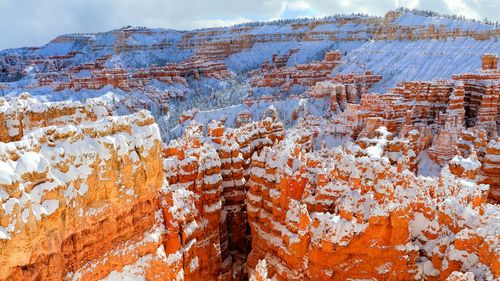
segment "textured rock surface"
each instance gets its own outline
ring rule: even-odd
[[[141,112],[134,115],[122,117],[109,117],[88,125],[55,127],[51,126],[27,134],[19,141],[0,144],[2,174],[0,184],[2,205],[0,209],[1,261],[0,279],[19,280],[60,280],[64,278],[79,280],[93,280],[105,277],[111,270],[146,259],[151,260],[151,268],[145,269],[151,277],[162,273],[167,267],[161,256],[163,249],[160,238],[160,231],[163,226],[162,217],[157,215],[159,204],[158,192],[162,185],[161,143],[158,128],[151,115]]]
[[[497,57],[499,30],[495,25],[392,10],[384,18],[357,15],[328,17],[320,20],[291,20],[188,31],[128,27],[106,33],[62,35],[43,47],[0,51],[0,267],[0,280],[434,280],[497,280],[500,275],[499,253],[500,147],[500,76]]]
[[[56,91],[62,91],[66,89],[71,89],[75,90],[86,89],[96,90],[101,89],[107,85],[127,91],[134,89],[142,90],[154,80],[168,84],[178,84],[187,85],[186,78],[191,77],[198,79],[201,77],[222,79],[226,79],[230,77],[225,63],[220,61],[214,62],[203,56],[195,56],[179,64],[172,64],[161,67],[153,67],[145,69],[138,69],[137,71],[130,73],[125,69],[117,68],[110,69],[98,62],[79,65],[70,69],[68,73],[58,73],[58,75],[64,77],[68,82],[56,81],[59,77],[55,77],[51,74],[47,75],[39,75],[39,86],[51,86]],[[82,71],[87,71],[91,73],[88,77],[82,77],[75,74]],[[103,62],[111,57],[107,56],[100,60]]]
[[[165,149],[165,171],[170,188],[180,194],[186,194],[183,205],[191,205],[190,216],[173,216],[183,218],[175,222],[177,231],[173,231],[174,239],[175,247],[167,249],[169,254],[184,253],[184,264],[197,263],[196,271],[184,271],[187,277],[193,280],[243,280],[246,275],[246,259],[249,249],[249,230],[247,226],[245,199],[245,175],[247,175],[253,153],[273,144],[277,140],[282,138],[283,128],[281,124],[274,123],[270,118],[260,122],[248,124],[238,129],[230,129],[226,131],[221,123],[213,122],[208,126],[207,136],[203,136],[203,127],[195,122],[190,125],[182,139],[171,142]],[[176,236],[178,231],[183,231],[181,236]]]
[[[445,279],[453,270],[472,270],[484,280],[498,276],[498,243],[495,228],[497,206],[484,204],[488,191],[488,187],[454,175],[455,165],[467,170],[472,178],[478,175],[480,166],[478,162],[470,169],[470,159],[456,159],[449,167],[445,167],[438,178],[418,178],[408,170],[401,173],[399,164],[392,166],[386,157],[381,157],[382,147],[386,145],[389,134],[386,130],[378,130],[373,145],[363,149],[358,146],[347,146],[333,150],[305,151],[303,145],[293,142],[281,143],[254,155],[247,197],[247,211],[252,233],[252,250],[248,259],[248,266],[254,269],[259,259],[265,259],[268,264],[269,275],[280,280],[303,280],[316,279],[323,280],[353,278],[363,279],[408,280],[414,277],[435,280]]]
[[[252,87],[278,87],[282,91],[289,91],[294,86],[311,86],[318,82],[326,79],[331,72],[340,62],[340,52],[334,51],[325,53],[323,61],[306,64],[297,65],[293,67],[284,67],[284,65],[279,62],[272,65],[267,64],[263,66],[264,73],[257,71],[252,80]],[[277,60],[274,56],[272,60]]]
[[[8,142],[16,140],[20,140],[23,136],[31,131],[48,126],[75,125],[85,122],[92,122],[110,115],[110,111],[102,101],[89,100],[84,104],[77,102],[68,102],[40,103],[25,92],[18,97],[10,101],[0,98],[0,142]]]

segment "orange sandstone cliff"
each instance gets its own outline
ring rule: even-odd
[[[415,25],[401,24],[402,11],[391,11],[384,17],[355,16],[275,23],[276,33],[268,32],[258,24],[180,32],[160,29],[124,28],[97,35],[63,35],[49,43],[86,46],[80,51],[45,56],[37,47],[18,53],[4,52],[0,57],[0,120],[0,280],[337,280],[499,280],[500,276],[500,74],[497,54],[482,54],[480,70],[449,75],[448,79],[397,82],[382,94],[372,92],[371,87],[395,74],[390,71],[377,73],[364,66],[371,60],[356,61],[365,49],[335,51],[332,46],[310,54],[301,54],[312,42],[375,43],[400,40],[412,45],[426,40],[468,42],[488,41],[490,50],[500,33],[497,26],[478,31],[436,24]],[[297,42],[297,49],[261,51],[263,44]],[[78,101],[45,102],[41,100],[63,100],[67,94],[78,94]],[[109,89],[120,95],[104,94],[101,99],[84,98]],[[193,105],[215,101],[202,111]],[[296,63],[299,54],[308,60],[304,63]],[[180,57],[166,60],[171,51]],[[173,120],[175,128],[161,126]],[[254,48],[249,56],[237,56]],[[343,72],[344,66],[357,65]]]

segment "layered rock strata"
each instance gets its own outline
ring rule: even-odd
[[[189,193],[189,197],[184,196],[184,204],[194,205],[189,216],[183,215],[184,220],[177,220],[174,224],[178,231],[182,231],[183,235],[177,237],[177,232],[173,231],[173,246],[168,248],[167,254],[184,253],[184,264],[196,263],[200,265],[194,271],[184,270],[187,277],[193,280],[243,280],[246,276],[246,257],[249,251],[249,230],[247,224],[245,201],[245,177],[248,173],[252,154],[282,138],[283,126],[268,119],[263,121],[249,124],[238,129],[225,129],[221,123],[213,122],[208,126],[206,136],[203,133],[203,127],[195,122],[191,123],[182,138],[171,142],[164,150],[166,176],[170,187],[174,192]]]
[[[492,280],[499,274],[496,232],[493,225],[496,220],[497,206],[485,203],[488,190],[487,186],[474,183],[473,179],[479,176],[480,163],[473,159],[455,158],[441,173],[440,178],[420,178],[396,165],[392,165],[381,153],[390,134],[385,130],[378,130],[373,144],[365,148],[350,144],[333,150],[308,151],[292,139],[264,149],[253,157],[247,197],[247,211],[252,233],[252,249],[247,262],[251,272],[261,258],[266,260],[269,277],[279,280],[338,280],[350,278],[366,279],[403,280],[413,279],[440,280],[446,279],[454,271],[472,271],[478,279]],[[256,276],[262,279],[262,271]]]
[[[125,91],[138,90],[145,90],[152,81],[158,81],[167,84],[179,84],[187,87],[186,79],[191,77],[195,79],[206,78],[227,79],[231,76],[224,61],[213,61],[204,56],[194,56],[180,63],[174,63],[163,66],[153,66],[146,68],[141,68],[131,72],[122,68],[109,68],[104,65],[105,61],[111,58],[111,55],[96,59],[96,62],[78,65],[71,68],[66,73],[62,69],[56,73],[45,73],[37,74],[36,77],[38,84],[30,86],[33,88],[46,86],[50,86],[56,91],[61,91],[70,89],[78,91],[83,89],[94,90],[98,90],[108,85]]]
[[[90,99],[84,103],[66,101],[68,102],[40,103],[26,92],[9,101],[0,97],[0,142],[9,142],[19,140],[26,134],[36,129],[50,126],[77,125],[82,123],[95,121],[111,114],[107,106],[103,101]]]
[[[313,86],[315,83],[326,79],[331,72],[340,62],[340,52],[336,51],[331,51],[326,53],[323,60],[318,62],[314,62],[306,64],[302,64],[291,67],[284,67],[279,64],[272,67],[265,66],[263,67],[264,74],[259,71],[255,73],[252,79],[252,87],[276,87],[281,89],[281,91],[289,91],[294,86]]]
[[[0,210],[0,260],[0,280],[95,280],[121,272],[125,266],[138,266],[149,279],[161,279],[169,269],[161,239],[164,225],[159,206],[161,198],[159,192],[163,184],[163,177],[161,157],[161,143],[158,128],[149,112],[140,112],[134,115],[119,117],[108,117],[90,124],[72,125],[58,127],[50,126],[28,133],[19,141],[0,143],[0,195],[2,204]]]

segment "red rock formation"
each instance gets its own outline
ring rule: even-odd
[[[489,55],[483,55],[483,71],[478,73],[457,75],[453,76],[453,79],[463,81],[464,87],[464,96],[466,125],[470,127],[478,125],[482,127],[488,127],[487,129],[494,131],[496,126],[495,123],[500,125],[500,102],[499,104],[500,88],[498,82],[500,79],[500,72],[497,67],[498,57],[495,63],[495,56]]]
[[[210,40],[203,40],[205,35],[211,36],[212,35],[217,35],[216,33],[220,34],[222,32],[213,31],[211,32],[201,32],[189,33],[184,36],[183,41],[180,46],[181,48],[183,47],[187,48],[193,45],[198,49],[198,54],[205,56],[210,59],[216,61],[223,60],[232,54],[251,48],[254,44],[255,40],[254,36],[250,35],[245,35],[237,36],[233,37],[228,40],[218,40],[214,41]],[[195,42],[192,42],[191,37],[195,36],[197,38]]]
[[[362,95],[367,94],[368,89],[375,83],[381,80],[382,76],[378,75],[374,75],[369,71],[363,73],[340,74],[329,80],[318,82],[308,90],[307,95],[313,98],[320,99],[329,98],[330,111],[334,113],[338,113],[345,110],[347,106],[347,103],[355,104],[359,103]]]
[[[238,128],[244,125],[251,123],[252,119],[252,115],[251,112],[247,111],[245,111],[239,113],[235,122],[235,127]],[[253,104],[253,101],[252,102]]]
[[[283,125],[276,121],[276,109],[270,108],[260,116],[269,117],[253,124],[251,111],[239,112],[235,129],[226,128],[222,122],[210,122],[205,129],[194,121],[198,110],[182,113],[179,123],[188,125],[183,137],[162,148],[158,128],[150,114],[142,112],[129,116],[111,117],[107,106],[93,101],[83,103],[39,103],[24,93],[14,100],[0,100],[0,280],[125,279],[131,274],[151,280],[245,280],[249,273],[251,280],[337,280],[360,279],[399,280],[423,279],[428,280],[495,280],[500,274],[498,247],[498,205],[486,203],[487,197],[494,203],[500,200],[499,75],[496,56],[484,55],[482,72],[454,76],[453,80],[404,82],[384,95],[368,94],[368,88],[382,78],[370,72],[327,77],[340,60],[340,52],[328,52],[322,62],[286,67],[292,51],[263,65],[264,78],[254,77],[254,86],[273,86],[286,90],[295,85],[311,87],[305,96],[324,105],[337,115],[312,116],[303,105],[292,112],[294,123],[285,136]],[[132,71],[105,68],[109,55],[69,69],[67,73],[39,74],[39,85],[78,89],[99,89],[109,84],[124,90],[145,89],[152,80],[186,85],[186,78],[226,78],[229,74],[221,60],[258,42],[285,40],[321,40],[336,33],[313,31],[318,25],[332,23],[327,20],[293,24],[293,30],[306,30],[292,35],[244,34],[234,39],[208,40],[224,33],[215,29],[189,32],[182,40],[186,48],[196,46],[198,53],[184,62]],[[447,38],[453,36],[479,36],[462,30],[448,31],[436,26],[405,28],[395,26],[399,13],[386,14],[383,25],[365,31],[376,39]],[[168,42],[147,46],[130,43],[135,35],[150,36],[152,31],[144,29],[123,29],[115,32],[114,53],[150,49],[161,50],[172,44]],[[30,60],[36,67],[44,65],[47,71],[66,70],[77,53]],[[148,91],[152,99],[166,104],[171,96],[168,92]],[[438,165],[440,175],[419,176],[429,163]],[[244,101],[250,107],[257,103],[275,101],[275,96],[264,96]],[[341,24],[382,22],[380,18],[342,20]],[[92,41],[91,36],[58,38],[59,42]],[[352,32],[348,40],[357,40],[367,34]],[[234,27],[243,33],[253,27]],[[91,71],[90,77],[81,77],[83,71]],[[110,46],[93,46],[97,51]],[[19,71],[14,66],[8,73]]]
[[[482,56],[482,70],[497,70],[498,68],[498,56],[493,54],[486,54]]]
[[[28,94],[24,93],[9,102],[0,97],[0,142],[7,142],[20,140],[22,136],[36,129],[50,126],[75,125],[86,122],[92,122],[110,115],[110,111],[104,103],[100,101],[89,99],[86,103],[74,102],[39,103]]]
[[[330,73],[340,62],[340,52],[336,51],[332,51],[326,53],[323,61],[297,65],[293,67],[277,67],[277,66],[270,68],[265,66],[263,74],[258,71],[253,74],[252,83],[252,87],[278,87],[282,89],[282,91],[288,91],[293,85],[312,86],[317,82],[325,80]]]
[[[490,185],[490,190],[489,197],[497,201],[495,202],[500,202],[500,138],[497,138],[490,141],[489,142],[486,148],[486,153],[482,161],[481,173],[484,178],[482,182]]]
[[[456,81],[414,82],[404,82],[385,95],[363,94],[359,105],[348,103],[347,110],[345,116],[352,131],[352,137],[358,138],[358,143],[363,147],[370,146],[365,137],[374,138],[377,128],[384,126],[398,137],[390,139],[384,150],[385,155],[390,159],[392,164],[401,163],[403,168],[418,172],[418,163],[421,153],[425,151],[433,162],[444,166],[457,155],[467,157],[472,153],[476,154],[482,166],[481,171],[482,179],[476,179],[477,182],[486,183],[491,186],[490,197],[493,201],[498,200],[498,183],[497,163],[495,156],[497,152],[492,148],[488,148],[488,141],[494,146],[498,139],[497,127],[499,110],[498,70],[485,67],[489,69],[475,74],[465,74],[452,77]],[[485,59],[488,60],[489,56],[485,54]],[[491,156],[485,157],[488,151]],[[336,108],[337,104],[331,107]]]
[[[382,126],[386,127],[389,131],[401,136],[415,129],[425,135],[424,139],[433,134],[433,141],[424,141],[424,146],[415,153],[428,149],[429,156],[435,162],[443,166],[457,154],[459,149],[459,134],[467,127],[475,127],[485,130],[487,141],[498,137],[496,128],[498,123],[499,105],[498,99],[499,93],[497,80],[499,82],[498,69],[487,69],[476,74],[465,74],[452,77],[456,81],[410,82],[402,82],[388,93],[383,95],[363,94],[359,105],[349,104],[347,108],[346,116],[352,127],[354,137],[361,137],[371,136],[375,130]],[[485,61],[490,57],[485,54]]]
[[[346,145],[333,151],[317,145],[325,127],[321,117],[304,117],[290,130],[286,141],[264,149],[253,156],[247,194],[247,211],[252,233],[252,251],[246,261],[250,272],[254,272],[252,278],[286,280],[372,278],[388,280],[424,279],[429,280],[460,280],[464,278],[495,279],[500,273],[496,248],[498,234],[492,226],[498,206],[485,203],[487,196],[494,202],[498,200],[499,162],[497,123],[498,109],[497,70],[487,66],[487,70],[478,73],[455,76],[453,81],[405,82],[385,95],[363,94],[359,105],[341,86],[328,82],[319,82],[307,92],[312,99],[328,99],[331,110],[340,114],[331,119],[346,130],[346,135],[356,138],[357,145]],[[438,177],[416,177],[425,168],[425,155],[443,167]],[[253,271],[259,260],[266,260],[267,273],[260,262],[259,270]],[[343,105],[347,109],[342,114],[338,109]]]
[[[459,37],[472,38],[476,40],[485,40],[500,37],[500,28],[495,28],[480,30],[472,30],[455,25],[445,26],[440,21],[423,25],[401,25],[397,20],[403,13],[396,11],[390,11],[383,17],[350,17],[332,18],[291,23],[288,28],[275,33],[271,32],[262,32],[260,25],[235,26],[222,29],[212,29],[184,32],[160,29],[135,28],[129,27],[98,34],[74,34],[60,36],[51,41],[49,45],[65,44],[69,46],[83,46],[92,53],[107,54],[93,62],[85,61],[87,53],[81,53],[77,51],[71,51],[66,54],[44,56],[37,52],[40,48],[27,48],[27,52],[22,54],[8,54],[0,57],[0,72],[14,78],[27,75],[27,69],[50,77],[54,73],[71,73],[70,69],[76,71],[85,69],[94,71],[103,65],[109,55],[114,54],[120,55],[135,52],[145,51],[153,53],[171,48],[187,49],[195,51],[196,56],[217,64],[231,55],[249,49],[257,43],[283,42],[335,41],[404,40],[445,40]],[[74,77],[75,83],[90,86],[97,87],[105,78],[96,74],[94,85],[88,81],[80,81]],[[486,58],[485,68],[494,68],[495,56],[490,56]],[[287,60],[287,55],[273,58],[279,67]],[[113,77],[115,85],[121,85],[118,77]],[[49,83],[51,78],[42,78],[48,80],[39,84],[43,85]],[[356,28],[342,28],[347,25],[356,26]],[[224,74],[222,69],[218,69],[219,75]],[[180,40],[170,38],[179,36]],[[222,67],[214,65],[211,69]],[[83,57],[84,63],[79,62]],[[330,28],[334,24],[337,28]]]
[[[171,189],[186,192],[190,195],[184,197],[185,204],[193,205],[190,217],[182,216],[177,221],[171,239],[177,242],[167,250],[167,254],[184,253],[184,266],[195,261],[200,266],[194,271],[184,270],[185,277],[194,280],[242,280],[246,277],[245,265],[248,252],[250,238],[248,233],[245,203],[245,176],[248,172],[252,154],[282,138],[283,126],[278,123],[273,123],[270,118],[263,121],[249,124],[236,129],[225,129],[222,123],[214,121],[208,125],[206,138],[203,134],[202,126],[193,121],[188,127],[182,139],[171,142],[165,150],[165,169],[167,180]],[[194,234],[177,236],[178,232],[187,228]],[[217,252],[212,250],[213,245],[217,246]]]
[[[390,280],[421,278],[428,280],[443,280],[454,270],[481,268],[486,270],[474,270],[484,278],[491,278],[498,275],[497,254],[494,249],[496,237],[493,231],[477,231],[476,226],[462,223],[467,215],[457,211],[465,204],[474,210],[470,215],[483,218],[475,221],[487,228],[493,217],[482,210],[497,207],[483,205],[488,190],[483,186],[472,184],[465,188],[458,177],[453,175],[451,166],[443,171],[439,179],[417,178],[414,174],[392,166],[381,153],[388,140],[384,135],[377,140],[375,145],[362,149],[358,147],[348,146],[332,151],[305,152],[300,145],[292,142],[281,143],[265,149],[253,157],[247,202],[247,210],[252,233],[252,249],[247,262],[250,270],[256,266],[258,260],[265,259],[268,265],[268,276],[280,280],[323,280],[355,278],[372,278]],[[453,163],[463,170],[471,169],[467,160],[458,159]],[[477,177],[480,164],[469,171]],[[472,255],[480,258],[471,263],[465,258]],[[441,199],[460,198],[458,204]],[[450,232],[458,234],[454,240],[449,238]],[[463,245],[470,245],[480,245],[479,249]]]
[[[181,143],[172,141],[165,151],[165,170],[168,183],[173,190],[185,190],[193,200],[191,204],[195,203],[191,216],[185,216],[185,221],[179,219],[174,226],[173,232],[170,238],[177,242],[172,247],[168,247],[167,255],[182,255],[183,259],[184,275],[193,280],[231,280],[232,266],[227,247],[223,239],[227,236],[226,229],[220,226],[225,224],[225,217],[221,215],[222,206],[221,195],[222,191],[221,162],[214,148],[207,143],[202,143],[202,128],[193,123],[186,133],[186,137]],[[197,266],[186,267],[190,264]]]
[[[251,32],[261,26],[235,26],[225,30],[213,29],[190,32],[184,35],[179,45],[184,48],[196,47],[206,54],[218,59],[226,57],[236,52],[251,48],[255,43],[303,41],[343,40],[347,41],[364,40],[428,40],[433,39],[442,40],[460,37],[466,37],[478,40],[486,40],[500,35],[500,28],[475,31],[455,27],[449,28],[440,24],[416,25],[401,25],[396,21],[403,13],[396,11],[390,11],[383,17],[354,17],[313,20],[314,21],[291,23],[291,31],[282,31],[277,34],[273,33]],[[331,30],[327,28],[320,31],[316,28],[328,25],[335,25],[341,27],[348,24],[359,26],[354,30]],[[223,36],[229,31],[233,36]]]
[[[272,280],[268,278],[267,268],[266,261],[264,260],[259,260],[259,261],[255,269],[255,273],[250,277],[250,281],[267,281]]]
[[[152,279],[162,279],[169,270],[162,243],[163,219],[159,210],[161,197],[158,191],[162,187],[163,177],[161,161],[161,142],[158,128],[152,116],[144,111],[134,115],[119,117],[110,117],[87,125],[43,128],[27,135],[19,142],[0,143],[0,165],[2,172],[0,179],[1,202],[0,215],[0,280],[61,280],[65,279],[94,280],[126,271],[128,266]]]
[[[298,49],[290,49],[286,55],[280,56],[277,54],[273,54],[271,62],[267,61],[265,61],[262,65],[262,69],[266,70],[270,70],[274,68],[281,68],[286,66],[290,57],[294,54],[297,53]]]
[[[196,55],[179,63],[168,64],[161,67],[154,66],[129,72],[121,68],[108,68],[103,64],[112,57],[110,56],[99,58],[95,62],[78,65],[70,69],[69,72],[60,71],[57,75],[49,74],[37,74],[38,84],[32,87],[49,86],[53,87],[55,91],[61,91],[66,89],[79,90],[83,89],[98,90],[108,85],[127,91],[134,90],[144,90],[154,80],[169,84],[179,84],[187,86],[186,78],[191,77],[198,79],[202,77],[221,79],[226,79],[231,76],[224,61],[212,61],[209,57]],[[87,71],[91,74],[83,75],[77,75],[82,71]]]

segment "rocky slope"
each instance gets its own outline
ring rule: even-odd
[[[244,24],[232,27],[184,31],[127,27],[113,31],[94,34],[73,34],[59,36],[44,46],[0,51],[0,93],[11,97],[27,91],[45,101],[78,100],[83,102],[90,97],[99,97],[107,100],[114,111],[120,114],[134,112],[141,108],[152,110],[157,115],[172,116],[165,121],[164,141],[182,134],[169,132],[183,111],[197,107],[205,111],[242,103],[245,98],[255,99],[268,93],[287,101],[290,94],[301,94],[309,87],[326,76],[334,78],[340,75],[371,72],[382,80],[374,85],[373,91],[384,92],[403,80],[450,78],[454,74],[473,71],[480,67],[480,56],[484,53],[494,52],[500,48],[498,26],[435,16],[428,16],[402,11],[392,11],[381,17],[359,15],[330,17],[319,20],[297,20]],[[327,67],[322,61],[330,51],[336,54]]]
[[[61,36],[42,47],[0,51],[0,178],[0,280],[410,280],[497,280],[500,275],[499,251],[500,149],[500,72],[498,68],[499,29],[492,25],[394,10],[383,17],[339,16],[322,19],[250,24],[185,32],[160,29],[125,28],[105,33]]]
[[[0,187],[2,203],[0,232],[2,248],[1,279],[16,280],[38,279],[55,280],[64,278],[90,280],[105,277],[106,269],[137,262],[141,259],[157,261],[158,265],[151,269],[148,274],[160,273],[168,267],[159,259],[163,250],[161,243],[161,217],[156,213],[160,198],[158,192],[162,186],[161,142],[158,128],[152,116],[146,112],[140,112],[133,115],[121,117],[108,117],[89,124],[49,126],[27,134],[20,140],[0,144],[2,173]],[[46,111],[37,111],[44,119],[54,114],[48,105]],[[57,104],[58,108],[64,111],[72,111],[64,104]],[[35,110],[37,106],[28,106],[29,110]]]

